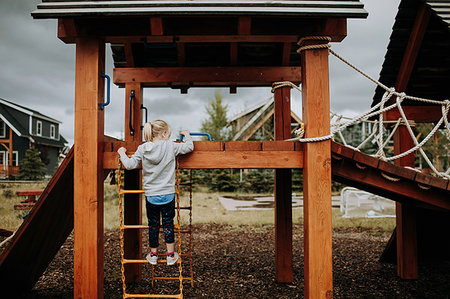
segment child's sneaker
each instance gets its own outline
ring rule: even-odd
[[[154,254],[148,253],[146,257],[146,259],[150,264],[155,265],[157,264],[158,257],[157,253],[156,255]]]
[[[175,251],[173,256],[169,256],[168,254],[167,259],[167,265],[174,265],[177,261],[179,257],[178,253],[176,252]]]

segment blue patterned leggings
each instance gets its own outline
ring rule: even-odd
[[[158,240],[159,238],[160,220],[160,216],[162,216],[162,226],[165,237],[166,244],[174,243],[174,223],[173,219],[175,215],[175,200],[173,200],[166,204],[160,205],[156,205],[152,204],[148,201],[146,201],[147,216],[149,225],[149,244],[150,248],[157,248],[159,244]]]

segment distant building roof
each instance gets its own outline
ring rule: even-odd
[[[43,0],[32,14],[34,18],[43,18],[109,16],[130,16],[153,15],[233,15],[254,15],[317,17],[335,17],[358,18],[366,17],[368,13],[364,10],[362,2],[356,0],[324,0],[320,1],[316,0],[305,0],[301,1],[287,0],[268,1],[264,0],[177,0],[170,1],[156,0],[124,1],[87,1],[53,0]]]
[[[382,68],[380,74],[379,81],[390,87],[395,87],[404,54],[408,46],[409,39],[418,13],[421,6],[425,4],[430,13],[430,17],[407,87],[404,91],[409,95],[437,100],[450,99],[450,83],[449,85],[450,74],[450,0],[402,0],[400,3]],[[383,88],[377,87],[374,96],[373,105],[379,102],[384,92]]]
[[[38,119],[45,120],[49,122],[58,125],[62,123],[57,120],[47,116],[35,110],[30,109],[26,107],[22,106],[0,98],[0,118],[19,136],[28,138],[34,143],[42,144],[59,147],[64,147],[65,144],[69,142],[59,133],[59,138],[55,139],[38,136],[31,134],[28,128],[30,122],[28,117],[33,117]],[[12,115],[19,112],[24,113],[21,115],[29,115],[26,119],[14,116],[16,115]]]

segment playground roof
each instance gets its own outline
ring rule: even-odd
[[[414,47],[413,42],[416,40],[417,55],[414,63],[410,63],[412,68],[410,76],[405,89],[398,91],[403,91],[410,95],[437,100],[450,99],[450,86],[448,82],[450,75],[450,0],[435,0],[431,1],[411,0],[402,0],[399,7],[380,75],[379,81],[390,87],[397,86],[399,74],[404,57],[414,57],[414,52],[408,54]],[[414,23],[423,3],[430,16],[429,23],[424,29],[423,40],[417,39],[414,30]],[[373,105],[379,102],[384,92],[380,87],[377,87],[375,92]]]
[[[32,14],[34,18],[49,18],[91,16],[135,16],[164,15],[168,16],[205,15],[257,15],[311,17],[336,17],[357,18],[366,17],[367,13],[363,8],[363,4],[356,0],[336,0],[332,1],[326,0],[319,1],[315,0],[305,0],[301,1],[285,0],[272,1],[258,0],[234,0],[230,1],[222,0],[188,0],[163,1],[152,0],[130,1],[81,1],[59,0],[43,0]]]
[[[287,80],[299,83],[299,78],[292,79],[291,73],[300,73],[299,69],[289,68],[301,66],[300,55],[296,52],[299,36],[330,36],[333,42],[341,42],[347,34],[347,18],[365,18],[367,14],[362,3],[356,0],[279,0],[275,1],[257,0],[184,0],[166,1],[162,0],[120,1],[82,1],[44,0],[31,15],[35,18],[58,18],[58,37],[67,43],[75,43],[77,38],[90,36],[100,38],[111,45],[115,69],[114,82],[123,87],[120,75],[115,72],[121,68],[157,68],[148,73],[159,75],[150,81],[141,81],[143,86],[180,88],[183,93],[191,86],[228,86],[234,89],[238,86],[270,86],[274,81]],[[243,70],[250,67],[257,73],[256,67],[262,67],[259,74],[244,75]],[[228,67],[223,73],[211,69],[199,69],[210,67]],[[210,75],[205,81],[204,74],[218,74],[213,83]],[[286,67],[273,76],[274,68]],[[276,80],[270,81],[267,74],[271,74]],[[167,76],[171,77],[164,81]]]

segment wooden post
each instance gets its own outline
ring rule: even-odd
[[[331,193],[331,142],[329,140],[305,144],[304,165],[304,246],[305,298],[329,298],[333,297],[332,272],[332,226]],[[304,50],[301,55],[302,61],[302,95],[303,117],[305,124],[305,136],[311,138],[330,134],[329,74],[328,63],[328,50],[324,49]]]
[[[74,298],[103,298],[103,166],[104,113],[100,108],[99,104],[104,101],[104,81],[101,77],[101,72],[104,68],[105,47],[104,42],[94,38],[79,38],[76,42],[75,108],[74,157]]]
[[[142,142],[141,121],[141,112],[140,108],[142,101],[142,88],[140,83],[126,83],[126,89],[125,112],[125,141],[135,141]],[[124,224],[142,224],[142,198],[140,194],[126,194],[124,197]],[[137,229],[124,231],[124,256],[128,259],[142,259],[142,235],[141,230]],[[142,189],[142,182],[140,169],[126,171],[124,177],[124,185],[125,189],[134,190]],[[125,267],[126,282],[135,282],[140,281],[142,272],[142,264],[127,264]],[[131,135],[131,131],[129,119],[130,115],[130,96],[132,91],[134,91],[134,97],[132,100],[132,123],[133,135]]]
[[[418,279],[418,264],[417,241],[417,230],[416,226],[417,220],[416,208],[412,204],[396,202],[396,231],[397,253],[397,271],[399,276],[404,279]],[[405,125],[400,125],[394,135],[394,154],[397,155],[409,149],[415,145]],[[395,161],[395,165],[415,167],[415,154],[412,153]]]
[[[275,169],[275,261],[276,277],[278,282],[293,282],[293,269],[292,264],[293,260],[292,253],[292,186],[291,169]],[[275,140],[284,140],[290,138],[291,119],[290,96],[290,87],[283,87],[275,90],[274,101],[275,117]]]
[[[417,245],[417,232],[416,225],[417,221],[416,212],[416,208],[410,204],[403,204],[396,201],[396,230],[397,252],[397,267],[398,275],[404,279],[418,279]],[[425,33],[430,19],[430,9],[423,3],[422,3],[416,16],[407,45],[405,49],[396,82],[396,90],[401,92],[406,91],[423,39]],[[398,154],[407,150],[414,146],[414,144],[405,126],[401,125],[398,128],[394,136],[394,153]],[[415,167],[414,160],[415,154],[413,153],[395,161],[396,165]]]

